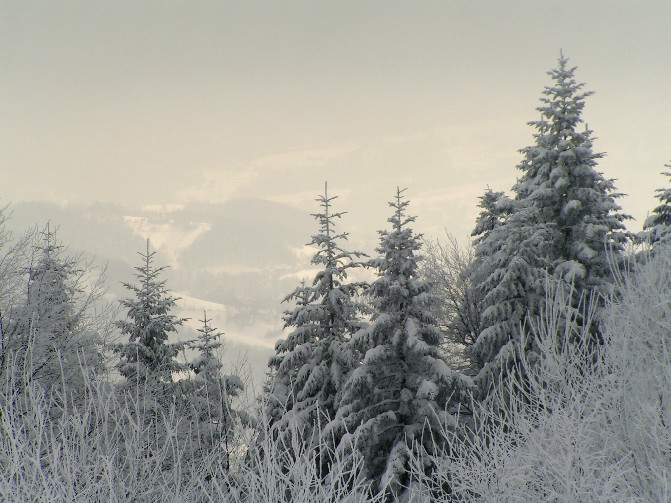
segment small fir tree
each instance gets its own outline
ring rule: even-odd
[[[186,319],[174,316],[170,311],[175,307],[177,298],[171,296],[165,285],[166,281],[159,278],[166,267],[155,267],[153,263],[156,252],[150,252],[148,239],[146,253],[139,253],[142,259],[142,265],[135,268],[138,284],[123,283],[124,286],[134,294],[134,298],[127,298],[121,301],[122,306],[127,309],[128,320],[117,321],[117,327],[129,338],[129,342],[117,345],[114,350],[121,356],[118,368],[121,374],[130,382],[142,383],[148,379],[156,383],[171,383],[173,375],[178,372],[187,370],[187,366],[178,362],[176,358],[185,345],[184,343],[169,343],[169,334],[175,334]]]
[[[176,304],[176,298],[171,296],[160,276],[166,267],[155,267],[153,263],[155,252],[150,252],[148,239],[146,253],[139,253],[143,264],[136,268],[137,284],[123,283],[125,287],[133,293],[135,297],[123,299],[120,304],[127,309],[127,320],[116,321],[116,326],[129,338],[128,342],[116,345],[113,350],[120,356],[117,368],[125,380],[118,388],[124,399],[133,403],[131,420],[142,428],[142,439],[147,455],[160,449],[170,439],[177,440],[176,449],[162,460],[162,469],[168,471],[173,469],[176,459],[192,446],[189,433],[165,429],[171,422],[164,419],[170,415],[182,413],[183,396],[180,392],[181,384],[173,381],[174,374],[188,371],[188,365],[177,362],[176,358],[186,343],[170,343],[169,338],[186,319],[176,317],[171,312]],[[122,447],[121,456],[125,455]]]
[[[310,263],[320,268],[309,285],[304,282],[284,299],[295,302],[295,307],[284,314],[285,328],[294,328],[288,337],[276,343],[276,354],[269,362],[273,377],[269,387],[266,414],[274,435],[278,438],[291,433],[291,425],[302,434],[304,442],[312,446],[319,441],[319,434],[329,420],[334,418],[339,404],[343,381],[358,362],[356,354],[351,351],[348,342],[352,334],[362,327],[362,306],[357,299],[359,292],[367,285],[362,282],[348,282],[348,273],[362,265],[358,260],[364,253],[346,251],[340,243],[347,240],[347,233],[339,233],[335,230],[336,222],[345,212],[332,212],[332,203],[338,196],[329,196],[326,184],[324,194],[316,198],[323,210],[313,215],[319,224],[319,229],[308,245],[318,248]],[[333,444],[333,438],[323,438],[327,442]]]
[[[207,318],[207,312],[204,310],[204,319],[200,320],[203,325],[197,330],[199,334],[196,341],[191,344],[191,348],[199,352],[198,356],[190,362],[189,367],[197,378],[202,380],[211,381],[220,375],[220,371],[223,365],[216,355],[216,351],[220,349],[223,344],[220,339],[224,334],[210,324],[212,320]]]
[[[187,457],[194,461],[201,458],[217,449],[223,449],[226,470],[228,470],[231,447],[230,443],[237,421],[245,419],[242,414],[232,408],[231,400],[243,390],[242,380],[236,375],[224,375],[222,371],[223,365],[217,353],[223,346],[221,338],[224,334],[212,325],[205,311],[197,340],[190,344],[191,348],[197,351],[197,356],[188,364],[195,378],[180,382],[187,407],[184,424],[188,424],[189,437]]]
[[[368,290],[376,310],[371,325],[357,332],[352,339],[352,345],[364,355],[362,363],[351,375],[344,386],[342,405],[338,412],[341,427],[351,433],[344,436],[339,449],[348,449],[353,439],[365,462],[364,471],[378,489],[384,490],[389,498],[398,498],[410,484],[408,464],[412,451],[426,461],[425,467],[428,473],[433,468],[428,456],[436,446],[444,446],[443,432],[452,430],[456,425],[455,415],[460,400],[466,397],[469,381],[448,367],[440,355],[441,333],[435,325],[429,309],[434,299],[427,284],[418,278],[418,252],[421,247],[421,236],[414,233],[410,225],[416,218],[405,215],[409,203],[404,199],[402,190],[397,189],[396,198],[388,204],[395,210],[390,220],[393,230],[380,232],[379,258],[370,260],[369,265],[376,268],[378,276]]]

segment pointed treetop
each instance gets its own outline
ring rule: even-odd
[[[43,238],[44,244],[42,245],[38,245],[37,248],[41,250],[43,254],[46,258],[51,258],[51,253],[59,249],[63,246],[59,246],[56,238],[57,228],[52,231],[50,227],[50,222],[48,221],[44,229],[41,233]]]
[[[569,59],[560,52],[560,57],[558,61],[558,68],[552,69],[547,72],[557,83],[555,86],[545,86],[544,94],[550,96],[555,95],[564,99],[569,98],[574,95],[576,91],[584,87],[584,83],[576,83],[574,77],[574,73],[578,66],[569,67],[568,64]],[[594,93],[590,91],[580,96],[576,96],[577,99],[582,99]],[[546,99],[541,100],[546,102]]]
[[[204,316],[202,320],[198,320],[203,324],[202,328],[196,329],[199,333],[198,338],[201,343],[201,347],[209,351],[210,351],[222,346],[223,343],[219,341],[220,337],[224,335],[224,333],[219,331],[218,328],[211,326],[212,318],[207,318],[207,313],[204,309]]]
[[[153,258],[156,252],[150,252],[148,239],[145,253],[139,252],[143,262],[142,266],[135,267],[138,284],[121,283],[135,295],[121,300],[121,305],[127,309],[127,319],[117,321],[116,326],[129,337],[129,344],[118,344],[115,349],[122,357],[118,366],[122,374],[128,379],[137,375],[141,377],[147,371],[160,381],[170,382],[173,373],[183,370],[186,366],[177,362],[175,358],[186,343],[168,343],[169,333],[175,333],[187,318],[180,318],[170,313],[179,298],[173,297],[166,287],[166,281],[160,278],[160,274],[166,267],[153,267]]]
[[[321,206],[331,207],[330,206],[330,202],[338,198],[338,196],[336,196],[328,197],[328,183],[326,180],[324,183],[324,193],[322,196],[321,194],[314,200],[318,202],[319,202]]]
[[[413,216],[405,216],[405,211],[410,202],[409,200],[403,200],[406,198],[403,194],[408,188],[400,189],[397,185],[396,195],[394,196],[394,200],[388,203],[395,211],[393,216],[387,220],[392,223],[394,231],[400,231],[409,223],[414,222],[416,218]]]
[[[329,197],[327,182],[325,182],[324,189],[324,194],[319,196],[315,199],[323,209],[320,213],[315,213],[311,214],[319,223],[319,234],[312,236],[312,241],[307,245],[317,245],[321,250],[313,257],[312,264],[318,264],[322,263],[334,265],[340,250],[336,243],[337,240],[347,240],[347,233],[335,234],[335,224],[334,219],[342,217],[347,212],[342,212],[332,213],[331,204],[338,196]]]
[[[189,365],[196,375],[202,375],[206,377],[211,377],[217,373],[222,367],[222,365],[215,355],[215,351],[223,345],[221,338],[224,334],[211,324],[212,319],[207,317],[206,311],[204,311],[204,316],[201,321],[203,327],[196,330],[199,332],[198,339],[190,343],[191,348],[200,352],[199,356]]]

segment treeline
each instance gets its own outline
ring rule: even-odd
[[[1,337],[0,500],[18,501],[668,501],[671,474],[671,356],[668,322],[671,318],[671,188],[657,191],[659,203],[638,234],[627,231],[615,184],[598,171],[591,132],[581,121],[587,93],[562,55],[542,96],[532,145],[521,150],[520,175],[509,194],[488,189],[482,197],[471,246],[462,249],[454,239],[426,243],[415,231],[404,190],[398,189],[390,204],[389,229],[381,231],[374,257],[347,249],[347,233],[338,229],[341,216],[326,185],[318,200],[317,231],[312,237],[314,278],[304,281],[284,299],[289,306],[283,317],[288,336],[277,343],[261,398],[251,405],[239,399],[246,388],[238,375],[225,373],[220,357],[221,335],[205,314],[197,339],[177,344],[169,340],[185,321],[172,314],[175,303],[148,243],[121,307],[127,318],[115,321],[112,312],[94,310],[103,290],[80,260],[65,257],[50,230],[13,241],[2,231],[3,258],[0,262]],[[362,269],[376,279],[366,283]]]

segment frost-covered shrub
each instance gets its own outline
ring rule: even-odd
[[[0,385],[0,501],[137,501],[141,502],[194,501],[195,487],[190,476],[196,469],[181,465],[180,454],[183,450],[178,434],[180,421],[172,408],[158,414],[150,404],[128,392],[119,394],[106,382],[89,380],[82,371],[86,386],[83,396],[74,397],[67,388],[52,389],[48,394],[36,380],[21,389],[14,385],[19,376],[10,375]]]
[[[47,392],[36,380],[21,388],[15,385],[20,376],[10,374],[0,384],[0,501],[15,502],[29,501],[187,503],[193,502],[274,503],[281,501],[357,502],[376,501],[376,497],[370,495],[369,484],[361,475],[361,460],[338,454],[320,445],[312,446],[302,443],[303,435],[295,428],[283,437],[294,443],[291,450],[273,440],[266,421],[259,425],[260,442],[245,455],[251,442],[241,442],[245,432],[237,431],[228,441],[239,441],[234,464],[229,449],[216,445],[199,457],[192,457],[195,447],[189,443],[199,439],[187,430],[195,426],[181,415],[179,402],[158,409],[147,390],[134,391],[103,381],[91,381],[84,369],[85,393],[74,402],[66,387]],[[326,456],[334,461],[327,477],[320,474],[318,461]],[[281,458],[289,452],[296,454],[290,458]]]
[[[272,434],[274,426],[265,417],[259,426],[258,436],[249,451],[245,463],[237,467],[225,479],[230,484],[225,501],[242,502],[345,502],[349,503],[362,502],[376,502],[384,500],[381,494],[374,495],[371,489],[372,483],[363,476],[363,459],[350,449],[346,454],[329,446],[327,442],[315,444],[305,441],[304,425],[297,421],[288,422],[282,436]],[[324,472],[322,463],[324,459],[330,460],[328,472]],[[320,421],[314,427],[319,435],[321,433]],[[323,423],[327,423],[329,419],[325,417]]]
[[[593,321],[593,306],[583,306],[577,311],[560,289],[542,317],[531,324],[528,336],[535,337],[542,356],[536,367],[521,357],[520,362],[528,379],[522,387],[512,374],[495,392],[512,396],[496,413],[482,407],[475,409],[473,425],[465,436],[452,435],[451,452],[444,451],[435,459],[440,468],[416,490],[420,496],[449,482],[453,490],[452,501],[507,502],[553,501],[558,502],[670,501],[671,494],[671,256],[667,250],[619,277],[617,298],[609,302],[601,317],[604,345],[596,349],[584,336]],[[509,393],[510,388],[516,388],[519,393]],[[422,473],[415,462],[415,472]]]

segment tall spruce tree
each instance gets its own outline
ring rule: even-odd
[[[339,448],[348,449],[353,439],[365,462],[365,473],[379,490],[384,490],[390,499],[400,497],[410,483],[408,460],[413,449],[421,457],[432,453],[436,446],[444,445],[441,433],[456,426],[455,414],[460,400],[465,398],[470,381],[448,367],[440,355],[441,335],[428,308],[435,299],[426,283],[418,277],[418,252],[421,247],[421,236],[414,233],[410,225],[416,219],[406,214],[408,203],[398,188],[396,196],[389,204],[395,210],[389,221],[392,225],[391,231],[380,231],[379,257],[369,261],[370,266],[376,268],[378,277],[371,285],[368,291],[376,310],[371,324],[353,335],[352,346],[364,355],[362,363],[351,375],[344,386],[342,403],[337,416],[343,429],[350,432],[343,437]],[[430,461],[425,457],[427,471],[433,469]]]
[[[597,160],[603,155],[592,151],[591,131],[586,127],[580,128],[585,100],[592,92],[582,92],[583,85],[574,80],[575,67],[568,67],[568,60],[561,54],[558,68],[548,72],[554,82],[543,91],[540,120],[528,123],[536,129],[534,144],[521,150],[524,160],[517,166],[523,173],[513,187],[514,197],[505,219],[494,226],[481,225],[475,232],[481,234],[477,241],[476,255],[486,276],[477,284],[483,299],[481,330],[470,352],[481,368],[477,379],[484,393],[496,376],[504,375],[516,359],[515,353],[519,345],[521,329],[528,317],[538,314],[543,310],[547,293],[545,287],[547,275],[576,290],[576,306],[580,293],[585,290],[589,299],[597,299],[612,292],[613,282],[610,271],[608,253],[620,254],[626,239],[623,222],[627,217],[621,213],[613,180],[606,179],[596,170]]]
[[[621,253],[628,236],[623,222],[629,217],[621,213],[621,207],[615,202],[619,197],[612,179],[607,179],[596,169],[598,161],[604,154],[593,152],[591,131],[586,126],[580,130],[581,116],[586,99],[593,92],[581,92],[584,84],[575,82],[574,75],[575,67],[567,67],[568,60],[561,54],[559,61],[559,68],[548,72],[555,84],[546,88],[539,109],[543,118],[530,124],[536,128],[535,144],[522,150],[524,157],[518,168],[524,173],[513,188],[517,200],[524,203],[515,210],[526,212],[540,224],[547,226],[552,233],[551,254],[553,276],[575,284],[578,290],[586,289],[608,295],[614,289],[607,252]]]
[[[310,263],[320,268],[310,284],[303,283],[285,298],[286,302],[295,301],[295,307],[284,314],[285,328],[294,328],[287,338],[276,343],[276,354],[269,362],[273,377],[269,387],[266,414],[274,435],[278,438],[291,434],[293,428],[300,432],[304,442],[313,445],[320,440],[319,433],[334,416],[339,404],[343,381],[359,361],[348,344],[351,335],[363,326],[361,315],[363,307],[357,298],[361,290],[367,286],[364,282],[348,282],[348,272],[362,265],[359,260],[363,253],[346,251],[341,243],[347,240],[347,232],[336,232],[336,220],[341,218],[344,212],[333,212],[332,203],[338,196],[329,196],[326,183],[324,193],[317,198],[322,211],[312,215],[319,223],[319,229],[308,245],[318,248]]]
[[[656,198],[660,204],[654,208],[651,215],[645,220],[641,237],[643,241],[653,247],[657,244],[668,239],[671,234],[671,188],[661,188],[656,190]],[[671,172],[663,172],[664,175],[671,178]],[[671,169],[671,163],[664,166]]]
[[[159,278],[166,267],[155,267],[153,263],[156,252],[150,252],[148,239],[146,253],[138,252],[142,259],[142,265],[135,268],[136,272],[137,284],[123,283],[125,287],[133,293],[135,297],[123,299],[120,304],[127,309],[127,320],[119,320],[116,325],[129,339],[128,343],[119,344],[114,348],[121,358],[118,367],[121,374],[130,382],[142,383],[147,379],[155,383],[171,383],[174,374],[187,369],[187,365],[177,362],[176,357],[186,344],[182,343],[169,343],[169,334],[174,334],[186,319],[177,317],[170,312],[176,306],[176,300],[165,287],[166,281]]]

